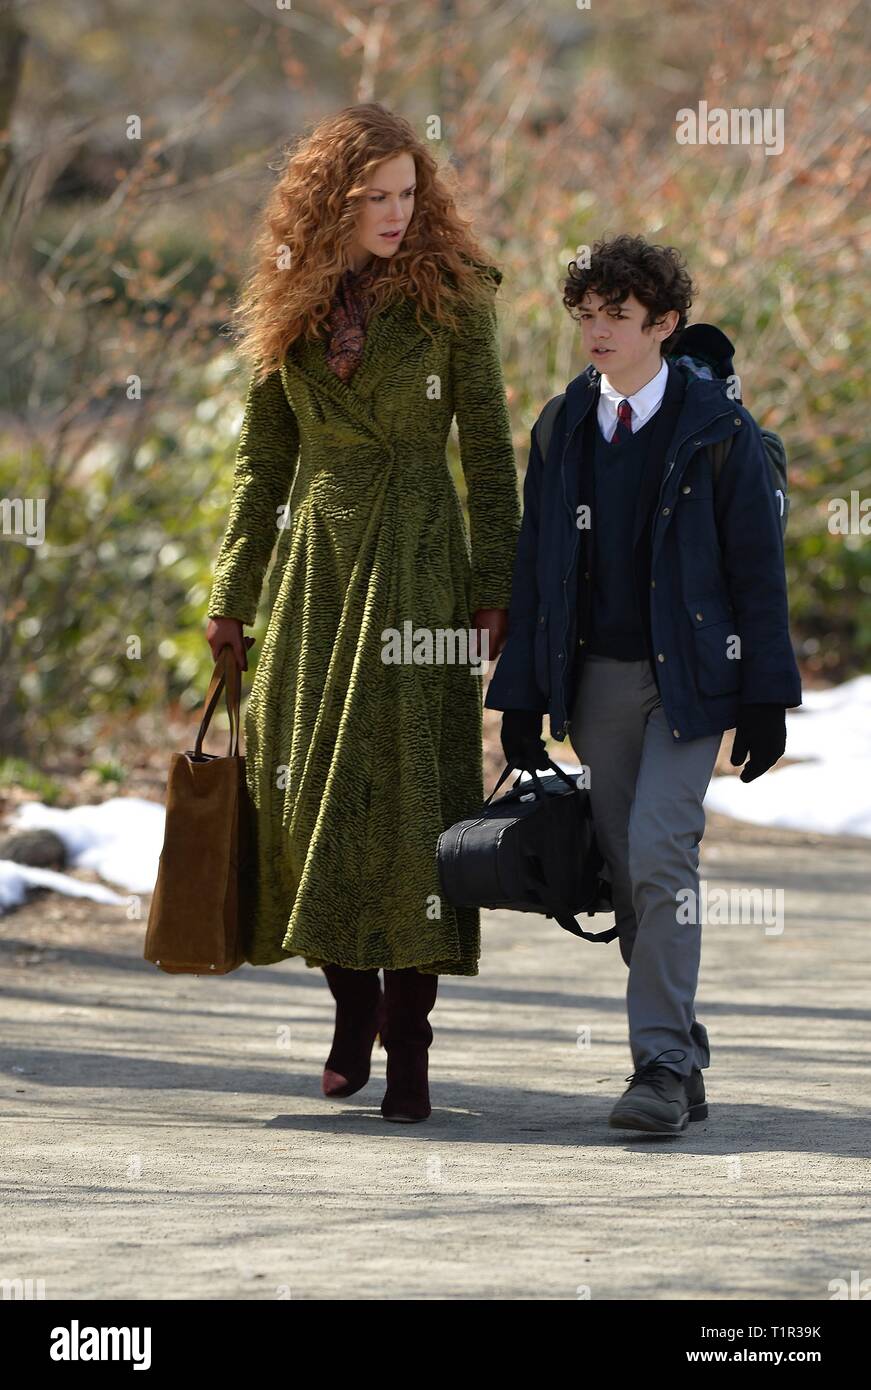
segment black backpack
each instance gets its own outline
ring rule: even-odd
[[[781,534],[785,536],[788,523],[790,500],[788,494],[788,463],[784,441],[777,433],[760,426],[768,467],[775,493],[780,503],[780,512]],[[733,436],[708,446],[708,452],[712,465],[714,484],[716,486],[730,450]]]
[[[737,382],[733,364],[734,346],[725,333],[714,325],[698,323],[686,325],[670,347],[668,356],[675,364],[705,379],[716,379]],[[788,523],[789,510],[787,453],[783,439],[774,431],[760,426],[772,486],[780,504],[781,535],[785,536]],[[711,461],[715,488],[728,456],[733,435],[727,439],[708,447],[708,453]]]

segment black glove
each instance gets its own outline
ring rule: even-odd
[[[733,766],[740,766],[749,755],[749,760],[740,775],[742,781],[750,782],[773,766],[784,752],[786,741],[785,706],[766,703],[740,705],[730,760]]]
[[[541,736],[543,716],[541,712],[526,710],[507,710],[503,713],[501,733],[502,748],[507,762],[516,768],[528,771],[547,768],[550,764],[545,745]]]

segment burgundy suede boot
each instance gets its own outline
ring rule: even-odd
[[[351,1096],[365,1086],[369,1080],[372,1048],[376,1037],[383,1031],[384,998],[377,970],[355,970],[332,964],[321,967],[336,1003],[335,1027],[332,1048],[325,1064],[322,1080],[322,1090],[325,1097],[337,1099]]]
[[[427,1016],[435,1004],[438,981],[438,975],[420,973],[414,968],[399,970],[385,970],[385,1026],[381,1035],[387,1052],[387,1088],[381,1107],[382,1116],[387,1120],[414,1122],[427,1119],[431,1113],[428,1085],[428,1049],[434,1036]]]

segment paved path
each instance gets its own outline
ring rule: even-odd
[[[43,894],[0,922],[0,987],[6,1024],[2,1056],[2,1277],[44,1279],[46,1298],[383,1298],[578,1299],[737,1298],[827,1300],[831,1279],[869,1276],[869,1115],[871,1031],[868,843],[737,826],[712,815],[702,857],[709,888],[757,885],[785,889],[785,930],[767,935],[761,925],[706,926],[697,1012],[711,1033],[710,1118],[677,1139],[639,1138],[607,1129],[607,1114],[631,1069],[624,1014],[625,969],[616,948],[577,941],[543,918],[487,912],[482,972],[475,980],[443,980],[434,1019],[433,1118],[417,1127],[382,1122],[383,1053],[365,1092],[339,1105],[320,1097],[319,1076],[331,1035],[331,1002],[320,975],[293,961],[217,979],[164,976],[140,959],[143,927],[116,910]],[[578,1047],[579,1029],[590,1029],[590,1047]]]

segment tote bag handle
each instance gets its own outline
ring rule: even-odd
[[[204,709],[195,744],[194,757],[199,760],[203,759],[202,744],[223,689],[225,693],[226,706],[230,725],[227,756],[239,756],[241,685],[241,673],[231,647],[228,643],[219,652],[204,702]]]

